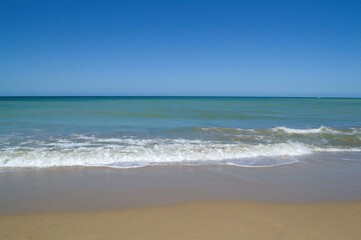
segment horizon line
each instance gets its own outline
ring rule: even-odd
[[[104,98],[112,98],[116,97],[123,98],[134,98],[138,97],[151,98],[305,98],[328,99],[360,99],[361,97],[345,97],[323,96],[262,96],[258,95],[254,96],[250,95],[197,95],[10,95],[8,96],[0,96],[0,98],[97,98],[95,97]]]

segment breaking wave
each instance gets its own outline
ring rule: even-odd
[[[97,142],[105,142],[110,143],[105,145],[102,144],[96,145],[90,142],[86,144],[72,143],[62,141],[42,147],[33,148],[25,147],[16,147],[7,149],[0,152],[0,165],[3,167],[42,167],[65,166],[112,166],[116,167],[143,166],[151,164],[170,164],[204,163],[224,162],[226,160],[236,160],[248,158],[286,156],[294,156],[308,154],[312,152],[308,147],[302,144],[293,142],[264,145],[265,144],[251,145],[238,143],[230,144],[202,141],[190,141],[182,139],[171,140],[169,139],[156,140],[146,139],[142,140],[126,139],[97,139]],[[291,163],[295,160],[281,159],[274,159],[273,161],[269,161],[265,166]],[[262,166],[261,162],[248,161],[250,166],[255,165]],[[119,142],[123,144],[114,144]]]
[[[296,157],[319,152],[361,152],[361,132],[359,128],[335,129],[323,126],[319,128],[299,129],[280,127],[265,129],[213,128],[197,128],[192,130],[196,137],[192,139],[178,138],[154,138],[120,137],[103,137],[91,135],[74,134],[66,137],[50,137],[43,139],[33,139],[33,136],[26,138],[21,138],[12,136],[0,138],[0,168],[33,167],[40,168],[44,167],[77,166],[103,166],[119,168],[126,168],[141,167],[151,165],[186,165],[190,164],[203,165],[226,164],[247,167],[268,167],[295,163],[299,161]]]

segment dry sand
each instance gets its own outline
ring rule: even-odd
[[[274,203],[255,203],[236,201],[224,201],[220,202],[207,202],[175,205],[159,207],[141,208],[113,211],[83,212],[71,212],[28,214],[0,215],[0,240],[14,239],[144,239],[251,239],[255,240],[262,239],[305,239],[309,240],[314,239],[320,240],[325,239],[361,239],[361,202],[319,203],[292,203],[288,204]]]

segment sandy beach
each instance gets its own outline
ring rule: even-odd
[[[313,158],[303,159],[301,163],[268,168],[248,168],[229,166],[155,166],[133,169],[93,168],[83,168],[85,167],[36,169],[1,172],[0,177],[0,215],[13,214],[52,212],[106,211],[124,209],[162,206],[195,202],[234,201],[272,203],[302,203],[325,202],[353,202],[361,200],[361,189],[359,184],[361,180],[361,161],[348,161],[337,158]]]
[[[239,202],[226,202],[209,202],[175,205],[163,207],[142,208],[118,211],[114,211],[59,213],[51,213],[16,215],[4,215],[0,217],[0,238],[5,240],[10,239],[254,239],[258,240],[265,239],[360,239],[361,231],[359,224],[361,220],[361,202],[339,203],[289,204],[275,204]]]
[[[29,170],[4,172],[0,173],[0,239],[257,239],[360,239],[361,204],[359,183],[361,179],[359,173],[361,165],[358,161],[312,159],[299,164],[286,165],[274,168],[243,168],[227,166],[158,166],[124,170],[105,168],[76,168]]]

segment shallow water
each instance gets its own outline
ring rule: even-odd
[[[306,156],[327,156],[357,160],[361,159],[361,99],[278,98],[234,98],[150,97],[43,97],[39,98],[0,98],[0,168],[4,169],[53,167],[66,166],[105,166],[117,168],[129,168],[153,165],[233,165],[247,167],[269,167],[300,162]]]

